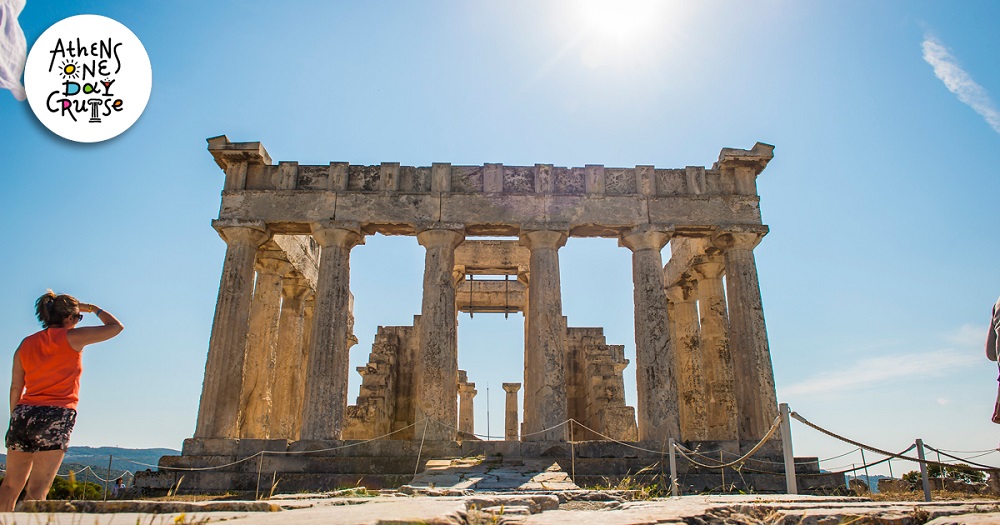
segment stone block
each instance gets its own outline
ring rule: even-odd
[[[888,478],[878,479],[878,491],[881,493],[889,493],[908,492],[914,490],[914,487],[908,482],[901,479]]]
[[[235,455],[238,453],[239,439],[213,438],[188,438],[183,441],[182,448],[182,455],[187,456],[210,455]]]
[[[439,211],[440,202],[441,198],[435,195],[419,194],[366,194],[344,193],[338,195],[335,216],[337,220],[357,221],[362,223],[385,224],[403,224],[411,226],[423,223],[434,223],[442,220]]]
[[[286,452],[288,449],[289,441],[285,439],[241,439],[239,442],[236,455],[240,457],[248,457],[263,451],[278,452]]]
[[[162,468],[173,468],[182,469],[212,467],[231,463],[239,459],[237,456],[211,455],[201,455],[197,456],[164,456],[159,459],[158,465]]]
[[[677,224],[679,228],[683,225],[734,224],[761,224],[758,198],[754,196],[744,196],[729,195],[725,196],[662,196],[648,199],[649,223]]]

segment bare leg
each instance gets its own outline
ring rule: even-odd
[[[0,512],[13,512],[17,499],[23,489],[32,469],[34,453],[18,451],[7,449],[7,470],[1,486],[0,484]]]
[[[45,500],[54,478],[66,453],[62,450],[58,450],[44,451],[33,453],[34,459],[32,471],[27,483],[26,500]]]

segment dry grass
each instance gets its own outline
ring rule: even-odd
[[[995,501],[1000,502],[1000,496],[989,494],[973,494],[964,492],[941,490],[932,490],[932,501],[959,500]],[[883,492],[868,494],[863,496],[875,501],[895,502],[899,501],[906,502],[922,502],[925,494],[921,491],[907,491]]]

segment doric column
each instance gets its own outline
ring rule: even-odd
[[[348,324],[350,295],[349,284],[349,268],[350,252],[353,247],[364,242],[358,223],[325,221],[312,226],[312,234],[321,247],[313,324],[311,333],[301,433],[301,440],[321,440],[340,439],[346,410],[349,364],[349,328]]]
[[[567,346],[565,322],[562,313],[558,250],[567,241],[567,233],[563,231],[539,230],[522,232],[520,242],[530,250],[530,283],[528,289],[528,305],[526,322],[525,361],[525,406],[531,405],[532,418],[526,419],[523,439],[530,441],[565,441],[567,433],[566,425],[558,426],[566,421],[568,416],[567,391],[565,376]]]
[[[675,351],[675,368],[678,372],[678,401],[680,416],[680,439],[684,441],[698,441],[707,440],[707,399],[705,388],[696,290],[697,282],[685,279],[667,288],[668,314],[670,318]]]
[[[470,434],[474,434],[474,402],[473,400],[477,393],[475,387],[475,383],[464,383],[458,385],[459,403],[459,431],[465,433]]]
[[[239,437],[269,439],[271,427],[272,393],[271,389],[274,379],[281,298],[282,276],[292,269],[289,263],[276,257],[274,252],[260,251],[257,260],[257,276],[250,316],[250,328],[244,364],[241,397],[241,412],[239,420]]]
[[[306,354],[304,346],[305,306],[305,297],[309,290],[308,282],[301,275],[285,276],[282,285],[282,305],[279,325],[274,380],[272,388],[272,412],[270,437],[297,440],[303,405],[302,405],[305,381],[305,370],[304,366]]]
[[[258,247],[270,238],[270,234],[262,222],[213,221],[213,225],[227,244],[225,257],[210,340],[197,424],[194,438],[236,438],[238,434],[238,420],[242,374],[248,331],[254,279],[254,263]]]
[[[308,380],[308,371],[310,358],[311,340],[316,300],[315,290],[311,290],[306,293],[304,300],[304,315],[302,341],[303,357],[299,364],[302,381],[300,388],[300,397],[304,402],[306,384]],[[301,439],[301,433],[304,409],[304,405],[301,400],[299,404],[301,408],[295,413],[296,418],[293,435],[298,439]],[[348,347],[352,346],[349,342]]]
[[[455,440],[454,424],[457,412],[456,400],[457,396],[458,359],[457,348],[456,285],[453,275],[455,249],[464,239],[464,232],[459,228],[436,228],[423,230],[417,236],[418,241],[426,250],[423,283],[423,295],[419,329],[419,348],[415,363],[415,380],[416,420],[431,418],[426,431],[426,439],[437,440]]]
[[[677,396],[677,378],[674,369],[674,351],[671,339],[666,296],[664,289],[662,257],[660,252],[670,238],[670,233],[645,225],[620,235],[619,244],[632,250],[632,263],[634,290],[634,314],[636,349],[637,416],[639,439],[661,442],[672,437],[680,440],[680,418]]]
[[[510,441],[518,441],[518,412],[517,393],[521,386],[521,383],[503,383],[502,386],[506,392],[505,407],[505,440]]]
[[[721,259],[717,256],[697,256],[691,266],[697,277],[698,296],[701,319],[701,340],[705,385],[708,402],[707,429],[709,440],[737,440],[737,428],[736,424],[737,408],[734,387],[734,369],[729,337],[729,324],[722,280],[724,269]]]
[[[730,320],[730,337],[737,377],[737,405],[739,409],[739,439],[756,440],[762,438],[770,427],[778,412],[772,365],[767,338],[757,271],[753,250],[766,230],[759,232],[724,232],[716,237],[715,244],[724,250],[726,270]]]

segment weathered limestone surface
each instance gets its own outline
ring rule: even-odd
[[[685,441],[703,441],[708,440],[707,422],[709,409],[706,392],[696,290],[696,283],[689,279],[681,281],[667,288],[668,309],[675,350],[675,362],[674,367],[678,372],[678,405],[680,416],[680,440]]]
[[[474,433],[474,398],[478,392],[475,388],[475,383],[469,383],[466,371],[459,370],[458,384],[459,404],[459,432],[463,433],[470,436]]]
[[[648,225],[642,225],[620,236],[620,244],[632,250],[633,283],[634,287],[634,317],[636,340],[636,370],[639,440],[663,441],[669,438],[680,438],[680,419],[677,397],[677,379],[674,368],[675,361],[673,344],[671,338],[662,270],[661,250],[669,240],[670,232]]]
[[[242,373],[248,333],[254,275],[254,264],[257,248],[270,238],[270,233],[262,222],[219,221],[212,224],[227,243],[227,247],[210,341],[195,437],[237,437]]]
[[[272,395],[271,388],[274,382],[281,301],[282,276],[291,270],[291,265],[272,252],[264,251],[258,255],[258,269],[251,310],[249,331],[243,374],[243,384],[241,394],[241,412],[239,424],[239,437],[268,439],[271,427]]]
[[[556,525],[585,523],[591,525],[630,525],[704,523],[723,523],[735,525],[756,525],[762,523],[861,523],[986,525],[1000,521],[995,501],[987,499],[958,501],[910,502],[874,502],[860,498],[771,495],[764,499],[754,495],[688,496],[641,501],[627,501],[627,492],[576,490],[503,494],[478,493],[469,495],[464,490],[409,487],[404,491],[376,495],[359,490],[357,496],[310,493],[277,496],[267,501],[156,502],[150,501],[22,501],[10,521],[33,523],[45,512],[46,523],[65,525],[105,521],[104,517],[111,515],[118,520],[131,523],[181,522],[187,519],[208,519],[241,525],[321,523],[348,525],[431,523],[442,525],[464,525],[468,523],[516,523],[528,525]],[[506,467],[496,474],[484,468],[470,468],[464,476],[469,482],[486,485],[492,476],[502,485],[531,474],[528,469]],[[543,472],[546,478],[558,473],[566,476],[566,472]],[[533,483],[543,489],[550,485],[544,481]],[[424,497],[400,497],[417,493]]]
[[[623,371],[629,362],[624,356],[624,345],[607,345],[602,328],[580,328],[575,327],[567,329],[567,391],[569,415],[577,424],[571,424],[571,437],[574,441],[612,439],[624,441],[636,441],[638,434],[634,407],[625,406]]]
[[[738,384],[737,404],[739,411],[739,429],[740,439],[755,440],[762,438],[772,424],[778,413],[773,373],[764,319],[757,271],[753,251],[763,232],[748,232],[730,231],[716,237],[716,244],[724,249],[727,272],[727,290],[729,299],[731,336],[737,377],[741,378]]]
[[[464,279],[458,283],[456,290],[457,308],[459,312],[476,314],[483,313],[515,313],[523,310],[526,302],[527,287],[516,279],[500,280]]]
[[[228,243],[195,436],[201,439],[237,442],[237,450],[286,446],[294,438],[300,450],[325,447],[329,440],[391,436],[390,441],[424,439],[435,450],[471,433],[473,384],[457,375],[457,313],[525,313],[524,416],[518,443],[516,405],[504,431],[512,446],[558,454],[566,438],[664,441],[668,436],[692,441],[710,451],[761,438],[778,411],[753,249],[768,228],[762,225],[755,180],[773,156],[773,146],[759,143],[749,150],[725,148],[711,168],[658,169],[654,167],[457,165],[403,166],[392,161],[369,167],[340,162],[314,166],[285,161],[274,165],[261,143],[233,143],[224,136],[209,138],[209,150],[226,175],[217,229]],[[632,252],[639,412],[625,405],[622,374],[628,363],[621,345],[608,345],[600,328],[570,329],[562,313],[558,251],[570,235],[616,238]],[[349,275],[351,249],[373,233],[416,236],[426,250],[421,311],[411,327],[380,327],[365,368],[356,405],[347,406],[348,349],[355,343]],[[464,239],[468,236],[516,236],[520,241]],[[670,238],[671,258],[664,266],[659,253]],[[220,480],[207,473],[194,479]]]
[[[307,360],[304,330],[306,318],[306,295],[312,293],[305,278],[296,272],[286,276],[282,282],[282,303],[279,322],[277,347],[272,387],[272,407],[270,437],[295,440],[299,438],[299,434],[305,383],[305,364]]]
[[[397,382],[400,371],[398,364],[399,354],[399,337],[389,331],[381,331],[374,341],[367,365],[356,369],[362,375],[362,383],[356,404],[347,407],[343,432],[343,439],[370,439],[389,434],[392,430],[393,417],[395,413]]]
[[[283,258],[289,262],[298,274],[305,279],[309,288],[315,290],[318,278],[319,264],[319,246],[310,235],[273,235],[272,240],[282,253]]]
[[[348,321],[350,316],[349,265],[350,251],[355,245],[363,243],[363,238],[356,224],[337,222],[316,223],[312,234],[322,248],[316,295],[316,303],[311,334],[301,435],[302,439],[339,439],[342,432],[347,401],[346,397],[350,342]]]
[[[502,386],[506,393],[505,400],[505,440],[510,441],[518,441],[518,406],[517,393],[521,387],[521,383],[503,383]]]
[[[735,380],[733,354],[730,347],[729,322],[727,318],[727,307],[723,289],[722,276],[724,269],[720,256],[700,256],[696,258],[692,267],[697,279],[699,306],[701,317],[701,342],[703,353],[703,365],[708,406],[707,423],[707,440],[737,440]],[[741,382],[745,381],[744,376],[739,376]]]
[[[455,248],[464,240],[463,231],[441,227],[422,231],[417,236],[418,242],[426,249],[420,329],[420,343],[415,372],[415,389],[417,420],[429,418],[432,422],[427,428],[426,438],[434,440],[450,440],[455,438],[458,357],[455,283],[453,276]]]
[[[525,362],[525,430],[522,439],[555,441],[566,440],[567,401],[565,375],[566,353],[565,320],[562,315],[558,249],[565,244],[567,236],[563,231],[538,230],[525,232],[521,236],[521,242],[530,250],[528,308],[526,319]]]

